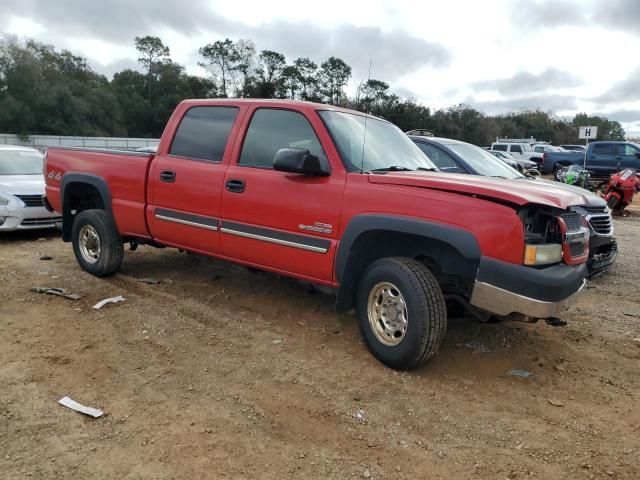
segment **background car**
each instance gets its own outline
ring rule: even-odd
[[[565,149],[559,146],[555,146],[547,144],[537,144],[532,147],[532,148],[535,153],[556,152],[560,152],[565,151]]]
[[[43,198],[45,191],[45,185],[43,173],[43,154],[34,148],[11,146],[0,146],[0,231],[24,230],[55,227],[56,222],[60,222],[62,218],[56,213],[51,213],[44,207]]]
[[[535,169],[539,166],[535,162],[528,160],[515,158],[507,152],[490,150],[488,151],[497,158],[503,161],[509,165],[515,168],[522,173],[523,173],[531,169]]]
[[[584,152],[586,151],[586,147],[584,145],[566,144],[565,145],[561,145],[559,146],[565,150],[575,151]]]

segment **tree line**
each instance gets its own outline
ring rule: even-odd
[[[115,73],[111,80],[93,71],[81,56],[30,40],[6,39],[0,41],[0,133],[99,136],[159,137],[173,109],[182,99],[228,97],[297,99],[333,104],[371,113],[391,121],[403,130],[427,128],[439,135],[482,145],[490,144],[497,136],[515,138],[533,137],[557,144],[578,142],[577,127],[583,125],[598,125],[599,139],[624,140],[625,133],[619,122],[581,113],[570,119],[561,119],[546,111],[538,110],[490,116],[464,104],[434,111],[411,98],[402,98],[394,93],[388,83],[375,78],[357,82],[354,96],[346,95],[345,90],[352,77],[352,68],[340,58],[332,57],[319,64],[304,56],[289,62],[283,54],[269,50],[258,51],[254,43],[248,39],[218,41],[200,47],[200,64],[207,73],[206,77],[191,75],[180,65],[171,60],[170,49],[156,36],[135,37],[135,44],[143,72],[127,69]]]

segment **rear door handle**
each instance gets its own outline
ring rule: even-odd
[[[176,173],[173,171],[165,170],[160,173],[160,180],[163,182],[171,183],[175,182],[176,177]]]
[[[233,179],[229,179],[226,183],[226,190],[227,190],[234,193],[240,193],[244,192],[245,188],[245,183],[243,180]]]

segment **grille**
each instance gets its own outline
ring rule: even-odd
[[[27,207],[41,207],[45,204],[43,204],[42,196],[40,195],[16,195],[16,197],[23,201]]]
[[[585,244],[583,243],[571,243],[570,245],[569,243],[569,248],[571,257],[574,258],[578,257],[584,254],[585,248]]]
[[[62,217],[46,217],[44,218],[34,218],[24,219],[20,224],[26,226],[45,225],[52,225],[56,222],[62,221]]]
[[[606,206],[590,206],[586,205],[579,208],[581,208],[589,213],[595,214],[598,213],[605,213],[606,211]]]
[[[565,223],[568,231],[575,231],[580,229],[581,225],[581,215],[577,213],[568,213],[561,216]]]
[[[595,232],[601,235],[610,235],[612,231],[612,219],[610,215],[601,215],[593,216],[589,218],[589,223]]]

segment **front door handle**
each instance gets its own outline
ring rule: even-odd
[[[233,179],[229,179],[226,183],[226,190],[227,190],[234,193],[240,193],[244,192],[245,188],[245,183],[243,180]]]
[[[171,183],[175,182],[176,177],[176,173],[173,171],[165,170],[160,173],[160,180],[163,182]]]

